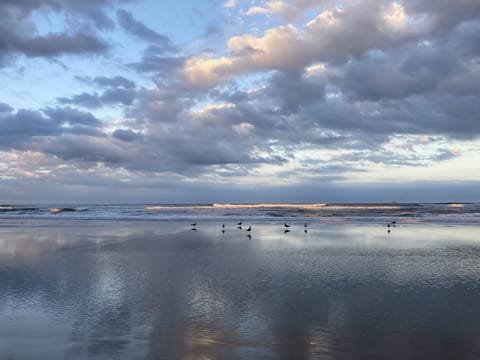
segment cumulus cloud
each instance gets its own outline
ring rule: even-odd
[[[264,6],[252,6],[246,13],[246,15],[250,16],[258,14],[276,14],[281,15],[285,22],[292,22],[296,20],[305,12],[314,9],[332,9],[335,5],[335,1],[331,0],[296,0],[289,2],[281,0],[270,0],[265,3]]]
[[[51,0],[46,2],[37,0],[29,1],[4,1],[0,3],[0,61],[8,56],[23,55],[30,57],[40,57],[51,58],[66,54],[96,54],[103,53],[109,48],[109,44],[85,26],[71,26],[69,22],[65,22],[65,30],[39,35],[37,26],[32,17],[35,11],[49,12],[53,14],[58,13],[63,13],[67,15],[78,16],[77,22],[93,23],[97,29],[113,28],[113,23],[106,13],[105,8],[111,5],[114,0],[88,1],[79,2],[70,0]]]
[[[386,50],[398,46],[407,41],[421,36],[421,30],[407,26],[407,17],[402,5],[371,1],[364,4],[345,8],[334,8],[324,11],[300,29],[291,24],[268,29],[263,36],[244,35],[233,37],[227,42],[231,52],[230,56],[215,57],[208,53],[188,59],[185,64],[184,73],[185,79],[193,86],[211,87],[225,82],[238,75],[247,73],[272,70],[287,71],[301,71],[306,67],[316,62],[343,63],[352,58],[358,57],[373,49]]]
[[[62,104],[78,105],[79,106],[94,109],[107,105],[122,104],[127,106],[132,104],[135,99],[137,92],[135,89],[136,86],[134,82],[121,76],[109,77],[101,76],[93,79],[85,78],[78,78],[78,80],[88,84],[93,84],[104,89],[102,93],[83,93],[71,96],[72,97],[60,97],[56,100]]]
[[[56,137],[60,137],[66,134],[81,134],[96,137],[102,137],[101,122],[91,114],[67,107],[65,108],[56,107],[52,108],[47,108],[40,111],[35,111],[24,109],[15,110],[10,107],[6,112],[0,113],[0,135],[1,143],[0,148],[5,150],[12,149],[41,151],[42,146],[45,142],[49,142]]]
[[[87,90],[75,95],[58,95],[57,104],[39,109],[14,109],[8,104],[0,103],[0,148],[5,151],[29,151],[48,155],[79,167],[100,165],[115,171],[150,173],[216,182],[271,181],[304,181],[312,189],[315,181],[346,181],[352,173],[360,177],[373,168],[385,167],[420,166],[461,158],[465,152],[455,150],[447,143],[453,139],[462,145],[479,138],[480,130],[478,125],[480,80],[480,12],[478,1],[464,0],[455,3],[444,0],[364,1],[337,7],[329,1],[268,1],[251,8],[248,13],[279,14],[286,23],[257,32],[230,37],[222,51],[193,47],[184,53],[167,37],[148,27],[126,10],[116,11],[116,20],[123,31],[147,43],[136,61],[129,59],[122,69],[132,75],[77,76]],[[96,30],[86,33],[75,31],[37,35],[29,15],[38,3],[32,0],[13,35],[4,30],[0,34],[0,49],[0,54],[53,57],[69,53],[82,54],[103,52],[102,39],[95,32],[109,27],[107,8],[112,1],[87,2],[83,5],[52,0],[58,11],[76,12],[84,16],[91,10],[97,14],[90,19]],[[114,119],[101,121],[99,108],[113,105],[121,113]],[[10,12],[21,7],[4,2],[2,6]],[[48,36],[57,37],[53,45],[45,43]],[[234,12],[235,1],[223,4]],[[94,113],[77,110],[82,107]]]

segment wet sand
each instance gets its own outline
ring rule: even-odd
[[[368,359],[475,359],[480,357],[480,245],[479,226],[459,226],[398,224],[388,233],[385,225],[309,224],[306,234],[302,224],[293,223],[286,234],[283,222],[243,224],[243,230],[237,229],[236,223],[226,223],[225,234],[218,222],[198,223],[194,232],[188,222],[174,221],[166,222],[76,221],[42,220],[30,221],[0,220],[0,359]],[[251,239],[244,229],[252,225]]]

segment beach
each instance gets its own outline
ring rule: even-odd
[[[338,359],[479,358],[480,352],[480,274],[478,225],[420,224],[397,224],[388,229],[382,224],[344,224],[311,222],[305,232],[304,223],[291,223],[287,233],[282,221],[258,221],[243,225],[242,230],[232,221],[225,223],[225,233],[218,221],[199,222],[193,230],[187,221],[109,221],[42,219],[2,219],[0,223],[0,359]],[[250,238],[245,226],[252,226]]]

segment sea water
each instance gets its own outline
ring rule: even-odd
[[[203,213],[198,207],[175,209],[185,215],[175,221],[135,219],[111,220],[82,218],[91,209],[61,212],[40,217],[22,214],[0,220],[0,359],[368,359],[474,359],[480,357],[480,228],[475,224],[452,223],[451,217],[467,219],[479,214],[457,215],[461,207],[442,204],[441,221],[431,222],[430,215],[408,217],[404,207],[396,218],[392,212],[400,209],[381,209],[374,222],[356,217],[359,210],[338,220],[338,209],[331,209],[336,215],[319,218],[312,216],[323,208],[294,213],[301,209],[267,208],[281,216],[252,215],[243,208],[223,208],[221,217],[209,208]],[[150,213],[144,206],[134,206],[128,211]],[[125,208],[108,208],[109,213],[121,211],[124,217]],[[376,213],[378,208],[369,208],[369,214]],[[197,219],[192,227],[190,218]]]
[[[43,205],[0,205],[0,219],[18,218],[27,219],[59,219],[120,220],[193,220],[216,221],[233,221],[241,219],[247,219],[253,221],[275,221],[279,219],[301,221],[347,222],[361,223],[365,222],[376,223],[394,219],[404,222],[435,222],[468,224],[475,223],[480,223],[480,203],[407,203],[331,204],[321,203],[319,204],[151,204],[127,205],[61,205],[57,204]]]

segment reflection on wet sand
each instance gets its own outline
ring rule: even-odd
[[[136,224],[120,227],[107,222],[100,226],[76,227],[71,224],[49,227],[0,227],[0,358],[48,359],[81,358],[239,359],[366,358],[372,359],[421,357],[426,359],[449,358],[474,358],[480,355],[480,307],[480,266],[478,260],[480,249],[475,227],[399,227],[387,237],[384,228],[309,224],[308,236],[300,229],[285,236],[281,224],[255,224],[255,238],[249,241],[243,231],[219,232],[219,224],[204,224],[196,231],[165,223]]]

